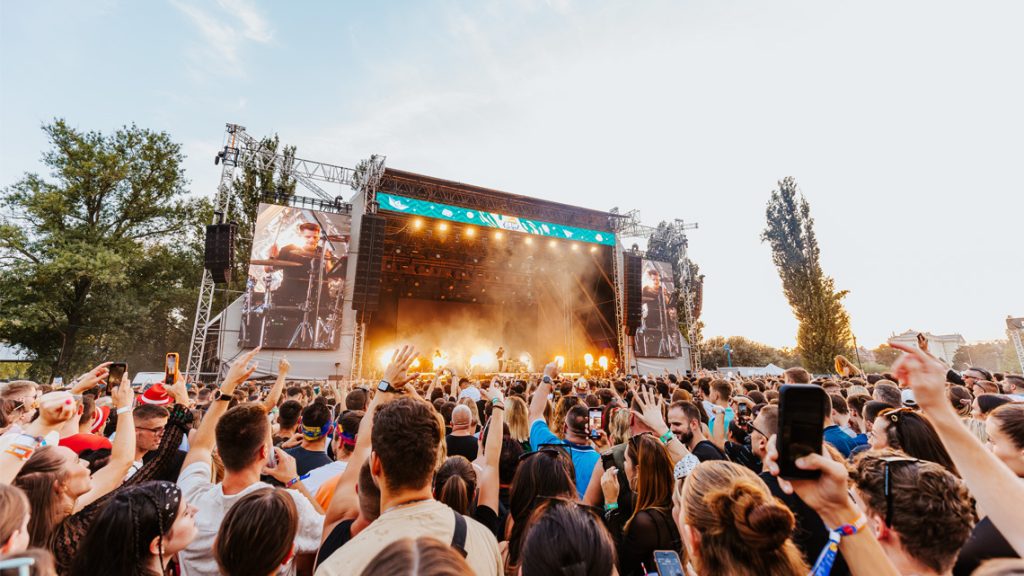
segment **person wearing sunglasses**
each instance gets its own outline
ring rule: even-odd
[[[569,409],[562,423],[563,429],[563,439],[559,439],[551,430],[544,418],[544,411],[554,378],[558,377],[558,366],[553,362],[544,367],[544,375],[531,400],[529,410],[531,447],[536,450],[545,444],[562,444],[570,455],[574,469],[574,477],[578,498],[583,498],[590,480],[600,456],[591,443],[589,436],[589,411],[586,406],[576,405]]]
[[[867,517],[869,526],[891,562],[903,574],[949,574],[974,525],[974,512],[969,492],[961,480],[941,465],[916,458],[892,449],[868,452],[859,457],[850,471],[853,498]]]
[[[913,457],[937,463],[958,476],[956,467],[931,424],[921,415],[908,408],[882,409],[875,420],[868,439],[873,451],[888,448],[901,451]]]

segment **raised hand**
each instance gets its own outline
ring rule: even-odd
[[[38,399],[37,403],[39,414],[38,418],[26,426],[26,430],[30,430],[33,435],[44,436],[54,430],[58,430],[76,414],[76,405],[71,393],[63,391],[46,393]]]
[[[411,375],[407,374],[407,370],[416,358],[418,354],[414,346],[408,345],[403,345],[402,348],[396,351],[391,361],[385,369],[383,377],[384,381],[390,383],[393,388],[400,388],[406,383],[415,378],[416,374]]]
[[[189,405],[189,399],[186,384],[184,378],[179,371],[176,375],[174,384],[170,387],[166,389],[167,393],[173,398],[176,404],[188,407]]]
[[[544,369],[543,375],[549,377],[553,380],[557,378],[559,374],[559,369],[557,364],[558,363],[554,361],[547,364]]]
[[[638,419],[658,436],[664,435],[669,429],[664,420],[662,408],[663,400],[660,395],[655,394],[648,388],[641,387],[634,396],[635,401],[641,410],[639,412],[635,410],[632,411]]]
[[[812,454],[796,459],[795,464],[800,468],[806,470],[821,470],[821,476],[816,479],[778,479],[779,486],[787,494],[795,493],[821,516],[826,525],[832,528],[848,523],[856,516],[856,511],[850,500],[848,489],[848,471],[844,464],[833,459],[830,453],[823,446],[823,454]],[[780,472],[778,464],[777,437],[773,434],[768,442],[766,458],[764,462],[771,474],[777,476]]]
[[[91,370],[83,374],[77,378],[72,389],[72,394],[81,394],[95,387],[106,378],[109,373],[108,366],[112,363],[108,361],[100,364]]]
[[[221,385],[221,392],[225,394],[232,394],[235,388],[249,378],[255,371],[258,366],[258,362],[252,362],[256,355],[260,352],[261,348],[257,347],[252,350],[241,355],[236,361],[232,363]]]
[[[121,384],[111,390],[111,397],[115,408],[131,407],[134,401],[134,392],[127,374],[125,374],[122,379]]]
[[[617,502],[620,489],[618,478],[618,470],[615,466],[605,470],[601,477],[601,486],[604,497],[605,503]]]
[[[290,369],[291,365],[286,357],[282,357],[279,361],[278,366],[278,374],[280,378],[287,374]]]
[[[905,353],[893,363],[891,370],[900,382],[909,385],[913,390],[916,402],[925,411],[940,409],[944,407],[953,410],[946,396],[946,378],[947,368],[926,351],[892,341],[891,346]]]

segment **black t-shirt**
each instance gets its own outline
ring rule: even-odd
[[[465,457],[471,462],[477,458],[478,450],[478,439],[471,435],[467,436],[457,436],[449,434],[446,438],[447,451],[449,456],[460,455]]]
[[[323,561],[352,539],[351,528],[356,519],[350,519],[339,522],[324,540],[317,554],[314,568],[317,568]]]
[[[792,538],[793,542],[801,552],[808,565],[812,566],[829,540],[829,532],[818,514],[795,494],[788,494],[784,493],[778,483],[778,479],[767,472],[763,472],[759,475],[768,487],[773,496],[779,499],[788,507],[795,517],[796,525]],[[835,576],[846,576],[850,573],[842,553],[837,553],[831,574]]]
[[[311,451],[306,449],[301,446],[298,446],[284,451],[296,459],[297,473],[301,476],[315,469],[333,462],[324,451]]]
[[[476,507],[471,516],[474,519],[489,529],[499,540],[503,539],[499,535],[499,514],[488,506],[481,505]]]
[[[1018,555],[1002,534],[990,521],[989,517],[984,517],[974,528],[968,540],[961,549],[956,563],[953,569],[954,576],[966,576],[972,573],[983,561],[994,558],[1018,558]]]
[[[717,448],[713,443],[707,440],[703,440],[696,445],[690,452],[702,462],[712,460],[725,460],[727,459],[724,453]]]

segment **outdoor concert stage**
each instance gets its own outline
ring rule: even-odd
[[[462,374],[539,372],[551,360],[560,356],[567,372],[598,371],[603,357],[611,370],[689,369],[687,347],[677,328],[671,264],[651,263],[625,252],[616,231],[624,218],[616,214],[518,195],[387,168],[373,194],[357,193],[349,203],[293,198],[288,207],[267,203],[259,208],[247,292],[211,321],[206,349],[213,371],[252,346],[262,345],[259,372],[276,374],[278,357],[287,356],[292,366],[290,377],[298,379],[375,378],[396,346],[409,342],[419,349],[418,371],[429,372],[446,365]],[[636,308],[631,320],[627,308]]]

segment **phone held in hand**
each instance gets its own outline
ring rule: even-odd
[[[272,433],[270,437],[268,456],[267,468],[275,468],[277,465],[276,449],[272,441]],[[270,430],[273,430],[274,416],[273,414],[268,414],[267,417]]]
[[[794,461],[805,455],[822,452],[823,430],[827,399],[824,390],[820,386],[791,384],[780,387],[779,408],[779,425],[776,443],[780,476],[784,478],[818,478],[821,471],[799,469]]]
[[[172,352],[166,354],[165,365],[165,386],[173,386],[177,378],[179,366],[179,354]]]
[[[654,550],[654,559],[658,576],[685,576],[681,560],[677,552],[670,550]]]
[[[606,471],[610,469],[615,466],[614,456],[611,450],[603,453],[601,455],[602,468]]]
[[[589,408],[589,422],[590,438],[594,439],[599,438],[600,434],[599,433],[602,427],[602,409],[598,408]]]
[[[119,386],[122,382],[127,369],[127,364],[124,362],[113,362],[108,367],[109,373],[107,379],[107,386],[108,392]]]

